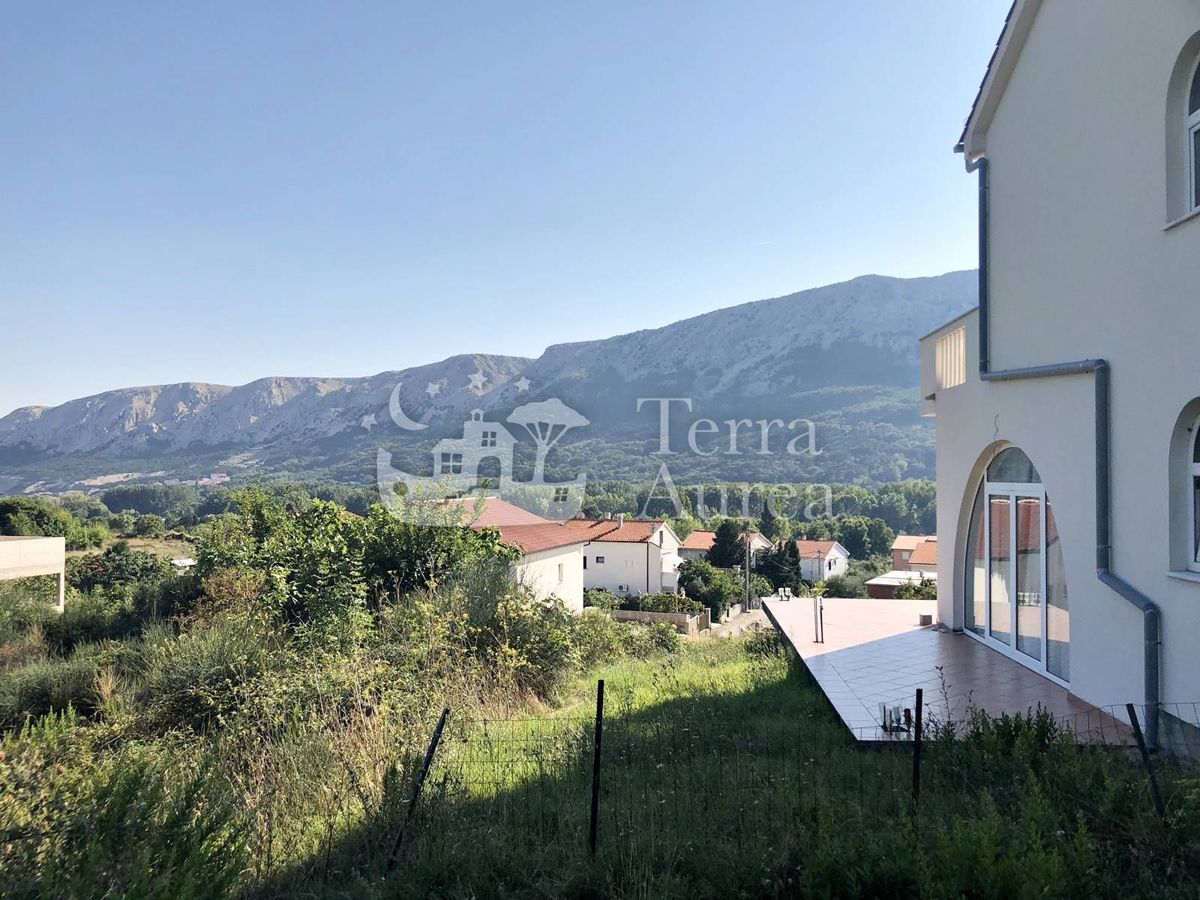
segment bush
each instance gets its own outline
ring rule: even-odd
[[[634,595],[624,598],[621,602],[620,608],[639,611],[661,613],[685,613],[691,615],[697,614],[703,611],[705,607],[701,602],[679,594],[663,592],[648,594]]]
[[[715,623],[742,597],[742,586],[728,573],[718,569],[704,560],[688,560],[679,567],[678,578],[680,586],[689,597],[698,601],[710,610]]]
[[[623,651],[629,656],[640,659],[646,659],[663,653],[670,654],[678,652],[683,641],[675,628],[665,622],[647,623],[631,622],[624,623],[621,634]]]
[[[220,723],[239,707],[244,698],[247,684],[266,669],[269,659],[268,647],[264,637],[244,622],[230,619],[180,636],[152,647],[148,653],[146,687],[149,718],[154,725],[163,729],[186,728],[202,733]]]
[[[625,651],[625,635],[621,624],[612,619],[606,612],[597,610],[584,613],[580,615],[574,629],[574,642],[581,669],[586,672],[601,665],[609,663],[621,657]]]
[[[937,580],[929,579],[923,573],[918,581],[914,582],[910,581],[898,586],[896,590],[896,598],[903,599],[937,600]]]
[[[164,518],[158,515],[148,513],[137,516],[135,520],[133,529],[135,534],[140,537],[160,537],[164,535],[166,530]]]
[[[861,576],[847,575],[830,577],[825,583],[825,596],[837,598],[864,598],[868,596],[864,580]]]
[[[605,589],[589,589],[584,591],[584,608],[591,607],[598,609],[609,610],[620,608],[621,600],[609,591]]]
[[[89,714],[97,709],[96,678],[99,666],[96,647],[81,648],[69,658],[48,659],[32,662],[0,675],[0,724],[6,727],[18,726],[28,717],[37,717],[53,711],[64,711],[69,707],[83,714]]]

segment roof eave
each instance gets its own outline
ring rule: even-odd
[[[973,170],[980,159],[986,155],[986,142],[987,132],[1025,44],[1043,0],[1015,0],[1011,8],[955,151],[963,154],[968,171]]]

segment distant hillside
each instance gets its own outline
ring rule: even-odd
[[[220,471],[235,479],[284,474],[365,483],[373,481],[375,452],[382,446],[407,465],[429,471],[432,441],[459,432],[471,409],[481,408],[489,419],[501,421],[517,404],[556,396],[591,420],[588,427],[575,429],[551,457],[551,472],[586,471],[593,478],[651,477],[664,458],[651,454],[658,446],[658,407],[650,403],[637,412],[637,398],[690,397],[693,411],[672,405],[672,442],[685,451],[687,427],[696,419],[813,419],[820,456],[796,457],[782,452],[787,436],[777,428],[769,454],[758,453],[759,437],[743,433],[742,453],[680,454],[667,458],[674,476],[689,479],[879,481],[932,475],[932,430],[917,414],[918,336],[976,304],[976,273],[959,272],[909,280],[874,276],[703,314],[668,326],[595,341],[550,346],[539,359],[474,354],[363,378],[276,377],[237,386],[191,383],[114,390],[54,407],[26,407],[0,419],[0,491],[61,490],[126,480],[192,479]],[[399,382],[398,406],[426,430],[404,431],[389,416],[389,398]],[[705,451],[728,441],[719,435],[706,437]],[[517,464],[528,463],[528,447],[521,446]]]

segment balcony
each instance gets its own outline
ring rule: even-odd
[[[969,374],[977,364],[977,357],[974,349],[977,345],[978,311],[973,309],[938,328],[920,339],[921,369],[921,415],[928,417],[936,416],[935,404],[938,392],[952,389],[966,383]]]

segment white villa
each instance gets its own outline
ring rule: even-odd
[[[1189,715],[1170,705],[1200,700],[1200,478],[1200,5],[1196,0],[1016,0],[957,148],[979,181],[980,305],[921,340],[924,413],[936,417],[938,615],[942,623],[1098,706],[1142,703],[1148,740],[1167,740]]]

